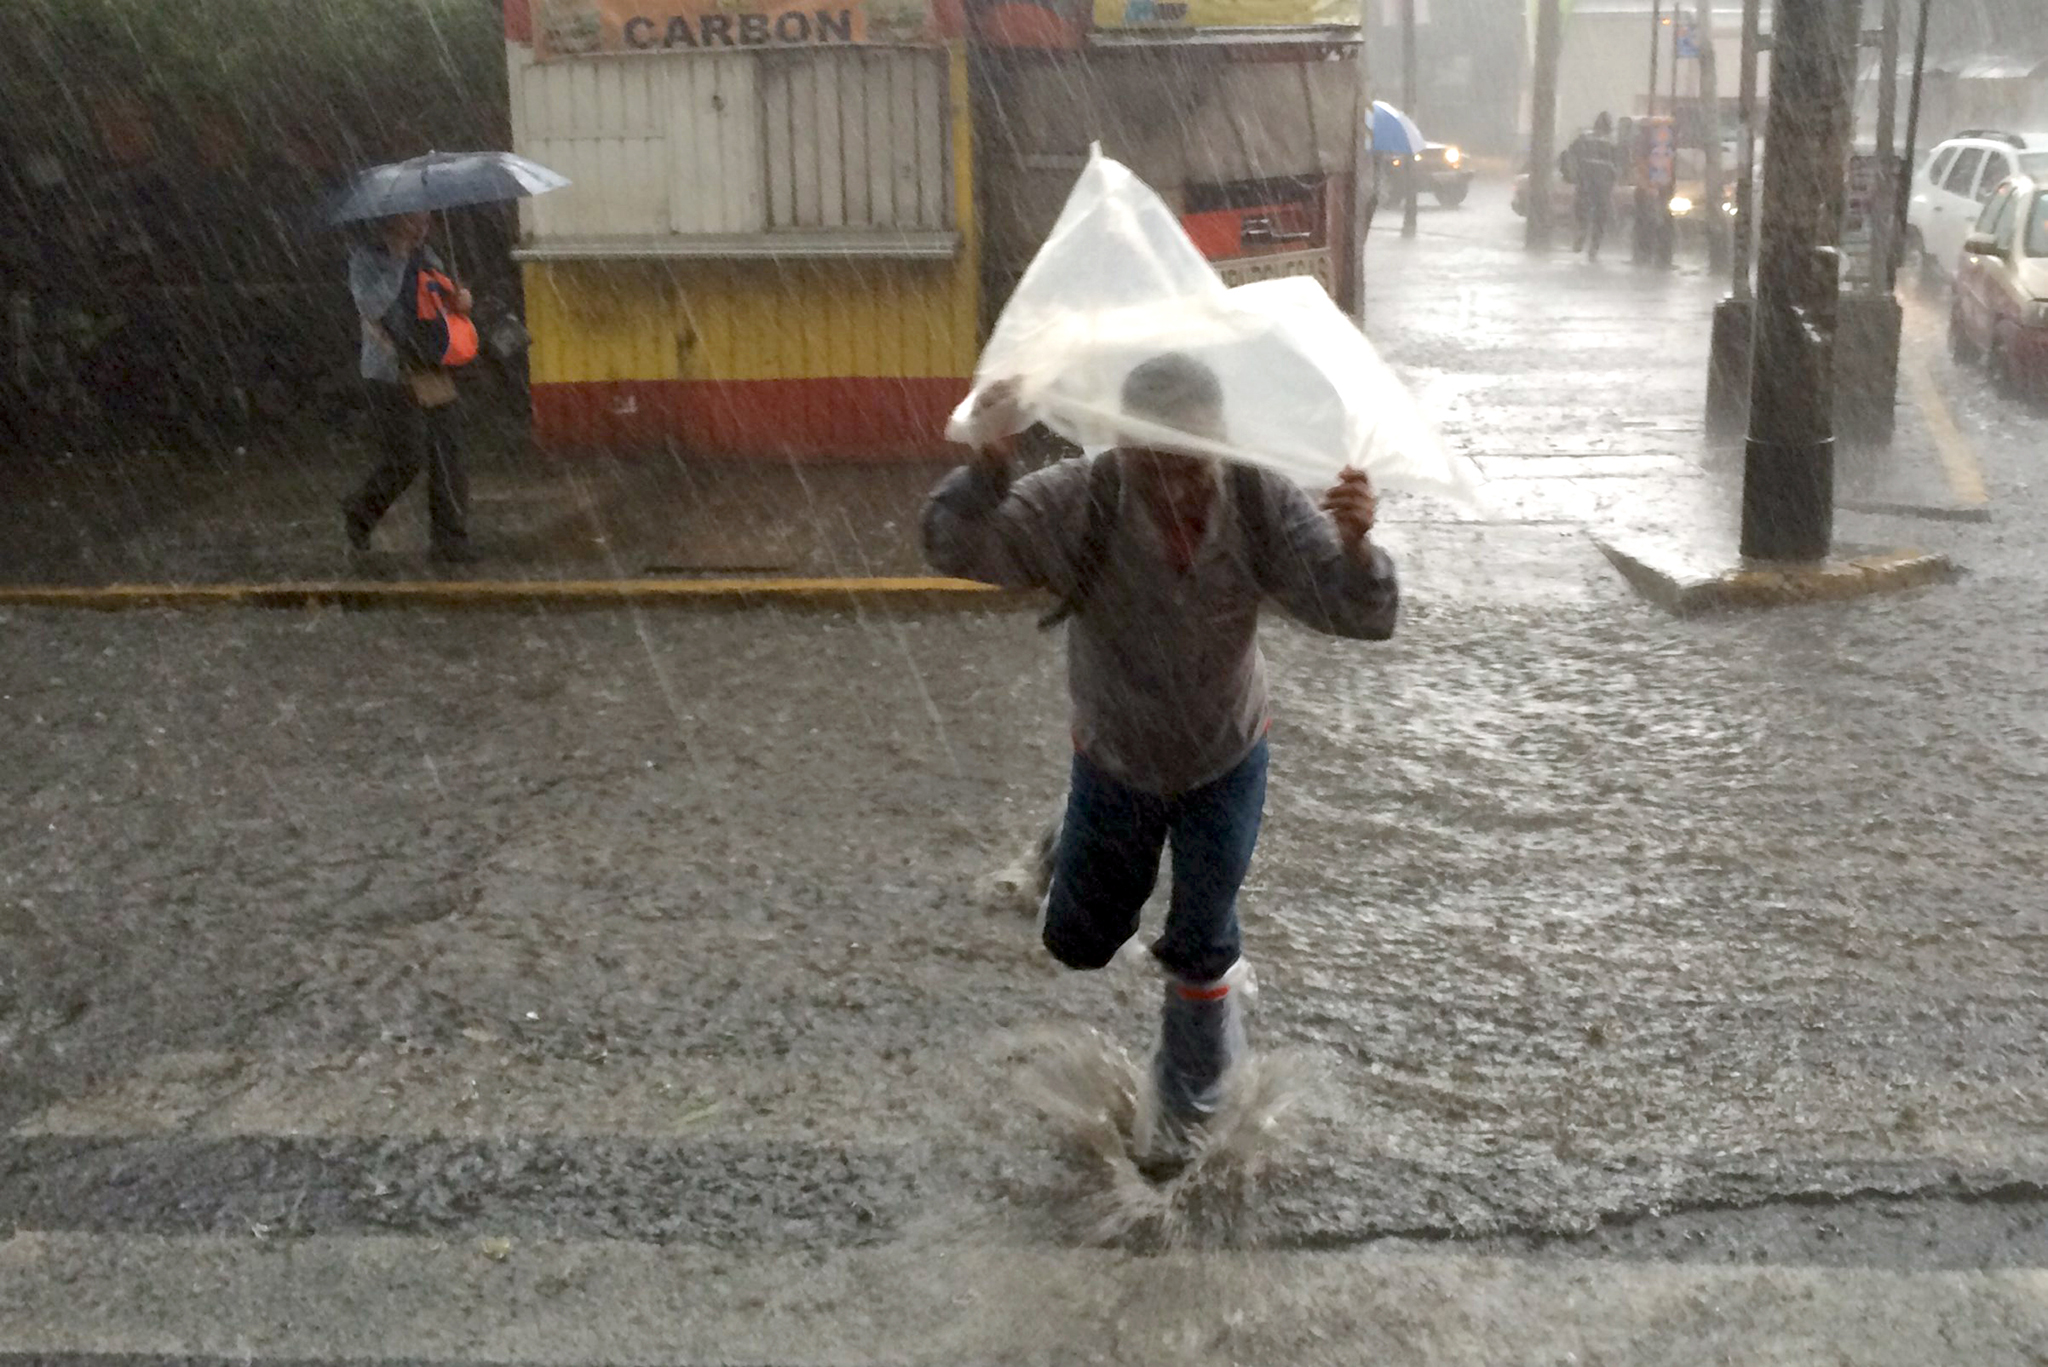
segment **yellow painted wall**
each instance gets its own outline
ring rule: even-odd
[[[529,262],[523,267],[533,382],[541,384],[625,380],[729,381],[847,377],[970,377],[978,350],[979,241],[974,209],[971,129],[964,48],[955,42],[948,56],[954,210],[963,245],[950,261],[713,261]]]

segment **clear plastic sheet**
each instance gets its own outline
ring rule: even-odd
[[[1233,459],[1274,469],[1309,487],[1324,487],[1346,464],[1365,470],[1379,486],[1475,503],[1481,478],[1470,460],[1444,449],[1401,382],[1315,279],[1283,278],[1227,288],[1155,192],[1096,149],[1051,232],[1017,286],[978,362],[974,389],[951,417],[948,437],[977,445],[1009,433],[986,429],[1006,405],[979,406],[989,386],[1009,382],[1015,390],[1013,427],[1039,422],[1091,453],[1120,445],[1140,445]],[[1180,353],[1207,364],[1223,391],[1223,433],[1195,433],[1122,412],[1122,384],[1134,367],[1165,353]]]

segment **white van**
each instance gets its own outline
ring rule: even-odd
[[[2048,133],[2021,134],[1995,130],[1969,129],[1939,144],[1914,177],[1908,211],[1907,255],[1909,268],[1916,267],[1922,284],[1933,287],[1954,278],[1964,242],[1996,187],[2015,172],[2048,181]]]

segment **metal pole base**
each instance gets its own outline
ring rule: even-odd
[[[1709,439],[1719,443],[1733,443],[1747,431],[1751,358],[1752,300],[1729,298],[1718,302],[1713,316],[1706,397],[1705,426]]]
[[[1836,395],[1834,414],[1836,436],[1851,446],[1887,446],[1893,440],[1902,312],[1897,300],[1887,295],[1844,295],[1839,299],[1834,361]]]
[[[1768,561],[1812,562],[1825,559],[1830,549],[1833,495],[1833,437],[1817,441],[1783,444],[1751,438],[1746,442],[1740,551],[1744,558]]]

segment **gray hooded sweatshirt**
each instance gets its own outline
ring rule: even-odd
[[[1067,622],[1074,743],[1086,758],[1129,787],[1167,797],[1188,791],[1228,773],[1255,747],[1271,720],[1266,671],[1256,636],[1259,608],[1267,596],[1312,629],[1343,637],[1382,640],[1392,635],[1399,607],[1393,562],[1375,547],[1366,561],[1347,553],[1332,521],[1291,480],[1260,470],[1256,484],[1265,501],[1266,544],[1255,546],[1233,504],[1235,481],[1222,479],[1190,569],[1181,573],[1168,562],[1163,535],[1140,497],[1125,489],[1101,569],[1081,608]],[[923,536],[927,558],[940,572],[1008,587],[1045,588],[1064,598],[1073,595],[1088,522],[1089,460],[1073,458],[1011,482],[970,465],[954,471],[934,490],[924,511]]]

